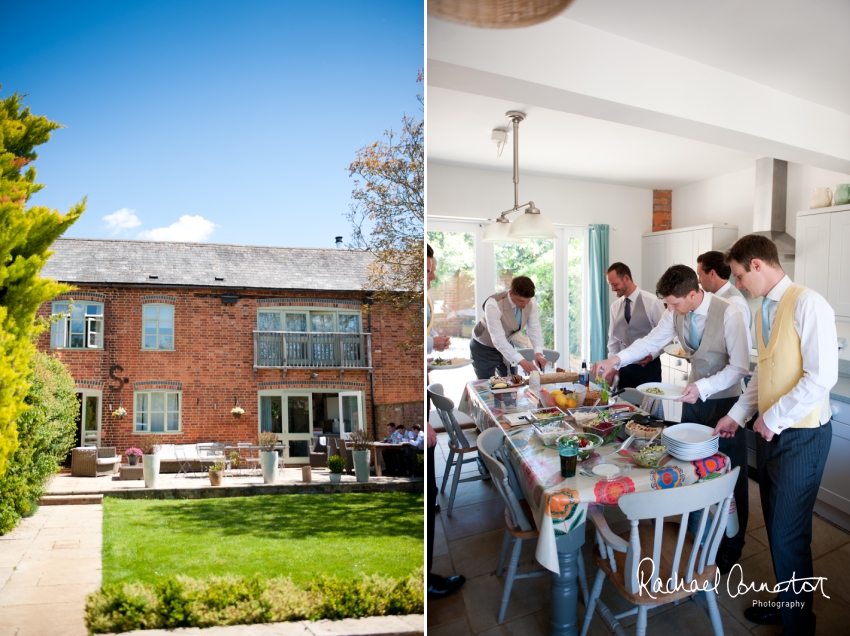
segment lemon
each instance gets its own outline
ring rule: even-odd
[[[564,393],[559,389],[557,389],[553,391],[550,393],[553,395],[561,395]]]

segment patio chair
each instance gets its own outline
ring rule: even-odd
[[[176,459],[178,466],[178,471],[176,475],[184,474],[188,476],[190,473],[194,474],[194,462],[195,458],[189,456],[189,452],[187,450],[187,445],[175,445],[174,450]]]
[[[315,443],[310,452],[310,466],[314,468],[325,468],[327,465],[327,459],[329,455],[329,451],[327,442],[327,438],[321,436],[316,438]],[[325,443],[321,443],[324,438]]]
[[[454,471],[447,510],[447,516],[451,516],[458,485],[460,483],[472,481],[491,479],[483,465],[479,468],[479,474],[461,478],[462,466],[468,463],[479,463],[476,441],[468,437],[458,424],[453,414],[454,408],[454,403],[443,395],[443,387],[439,384],[430,384],[428,388],[428,395],[432,403],[439,414],[449,436],[449,454],[440,490],[443,494],[450,472]]]
[[[335,443],[337,454],[338,454],[346,459],[346,465],[345,472],[350,475],[354,474],[354,468],[353,457],[349,449],[346,447],[345,440],[341,438],[329,438]]]
[[[503,624],[514,580],[536,577],[551,574],[545,567],[520,574],[516,573],[523,540],[536,539],[539,535],[537,528],[533,524],[534,516],[525,500],[518,500],[511,484],[506,467],[498,456],[504,444],[504,434],[499,428],[491,428],[480,434],[477,440],[479,453],[491,474],[496,489],[506,503],[504,515],[506,526],[506,530],[496,575],[501,577],[506,558],[511,545],[514,545],[508,568],[497,623]],[[588,591],[583,558],[579,555],[577,562],[579,581],[585,606],[588,604]]]
[[[258,451],[251,448],[252,444],[249,442],[237,442],[237,449],[243,470],[249,473],[253,470],[259,471],[260,467],[260,461]]]
[[[648,610],[661,605],[679,601],[689,596],[705,611],[697,591],[703,590],[709,616],[716,636],[723,636],[723,629],[713,584],[716,572],[715,557],[727,524],[729,508],[739,468],[737,467],[724,476],[685,487],[626,494],[619,498],[618,505],[630,521],[631,530],[619,536],[611,531],[599,507],[590,505],[588,515],[596,527],[595,561],[599,567],[580,636],[586,636],[606,576],[610,579],[623,597],[636,606],[616,616],[615,620],[637,613],[637,636],[645,636]],[[688,530],[688,516],[697,511],[701,512],[696,536],[705,538],[701,543]],[[665,517],[681,516],[679,521],[665,521]],[[706,536],[706,525],[710,520],[710,525]]]
[[[113,474],[118,472],[121,460],[121,457],[116,454],[116,447],[87,447],[72,449],[72,459],[71,474],[75,476],[88,476],[93,477]]]

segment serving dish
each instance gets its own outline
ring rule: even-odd
[[[683,387],[677,385],[659,382],[652,382],[639,385],[636,389],[643,395],[655,399],[676,399],[682,396],[683,392]]]
[[[578,446],[578,460],[584,460],[591,456],[595,449],[602,445],[603,439],[597,435],[590,433],[575,433],[563,436],[557,440],[560,446],[565,437],[569,443],[573,443]]]
[[[534,424],[541,425],[563,420],[567,415],[557,407],[543,407],[545,408],[534,409],[528,412]]]

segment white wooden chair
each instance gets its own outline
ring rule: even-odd
[[[631,530],[619,537],[610,530],[599,507],[590,505],[588,517],[595,523],[597,545],[593,555],[599,567],[580,635],[586,636],[605,578],[609,577],[622,596],[636,606],[616,616],[615,620],[637,613],[637,636],[645,636],[648,610],[667,603],[676,602],[690,596],[705,610],[696,591],[704,591],[709,616],[716,636],[723,636],[723,628],[713,588],[716,570],[715,557],[727,524],[729,507],[739,469],[737,467],[724,476],[686,487],[627,494],[619,498],[618,505],[630,521]],[[697,536],[705,538],[702,546],[688,530],[688,514],[701,511]],[[618,634],[623,634],[622,628],[615,622],[612,626]],[[681,516],[679,521],[665,521],[665,517]],[[707,520],[711,523],[705,535]]]
[[[449,436],[449,455],[442,481],[440,492],[444,493],[450,472],[454,471],[447,511],[447,515],[451,516],[457,489],[459,483],[473,481],[491,479],[481,463],[478,474],[461,478],[463,464],[479,462],[477,445],[475,440],[468,437],[458,424],[454,416],[454,403],[443,395],[443,386],[435,383],[428,386],[428,395],[439,415]]]
[[[499,562],[496,573],[500,578],[510,546],[514,545],[509,564],[497,622],[503,624],[514,580],[536,577],[551,574],[544,568],[520,574],[516,573],[523,540],[538,538],[539,532],[533,523],[534,517],[526,501],[518,499],[511,485],[506,466],[502,463],[501,452],[504,446],[504,433],[499,428],[490,428],[478,436],[478,451],[489,471],[497,490],[504,500],[506,505],[504,516],[506,525],[506,530]],[[579,580],[585,606],[588,604],[588,591],[583,558],[579,556],[578,561]]]

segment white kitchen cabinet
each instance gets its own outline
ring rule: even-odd
[[[726,251],[738,238],[738,226],[720,225],[703,225],[657,232],[644,233],[642,241],[642,265],[641,288],[653,292],[660,277],[673,264],[684,264],[696,270],[696,258],[702,253],[713,250]]]
[[[827,274],[829,270],[830,214],[820,214],[798,217],[797,226],[795,264],[795,282],[818,292],[824,297],[828,297],[828,279]]]
[[[850,316],[850,210],[830,214],[830,237],[828,291],[827,298],[838,316]]]
[[[797,239],[795,259],[795,282],[815,290],[825,297],[833,308],[837,318],[850,319],[850,205],[843,205],[798,212],[797,219]]]
[[[654,294],[656,284],[659,279],[666,269],[666,236],[658,235],[643,236],[642,249],[642,288]]]

